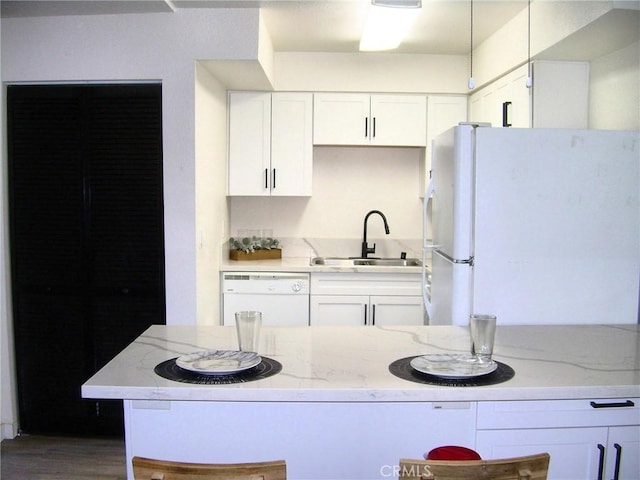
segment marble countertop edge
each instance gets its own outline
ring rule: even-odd
[[[512,387],[499,385],[482,387],[445,387],[424,385],[419,388],[397,389],[294,389],[277,389],[261,390],[231,386],[186,385],[180,383],[175,387],[133,387],[83,386],[82,391],[83,398],[174,401],[266,402],[309,403],[319,402],[356,403],[466,402],[487,401],[595,399],[640,398],[640,385],[618,386],[563,387]]]

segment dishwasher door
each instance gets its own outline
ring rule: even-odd
[[[309,326],[309,273],[279,273],[247,272],[228,272],[223,274],[223,325],[235,325],[235,312],[245,310],[254,310],[262,312],[262,319],[263,325],[270,326],[276,325],[287,326]]]

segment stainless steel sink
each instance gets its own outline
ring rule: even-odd
[[[316,257],[311,260],[311,265],[321,265],[342,267],[365,266],[420,266],[422,265],[421,261],[415,258],[409,258],[405,259],[397,258],[356,258],[334,257]]]

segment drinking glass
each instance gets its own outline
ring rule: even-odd
[[[236,326],[238,339],[239,351],[257,352],[262,321],[262,313],[258,311],[240,311],[235,313]]]
[[[493,352],[497,316],[484,314],[471,314],[469,324],[470,328],[471,346],[471,354],[475,356],[480,362],[490,362]]]

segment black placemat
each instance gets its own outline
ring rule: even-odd
[[[180,367],[176,364],[177,357],[160,363],[154,368],[155,373],[164,378],[175,381],[185,383],[209,385],[234,384],[254,381],[270,377],[278,373],[282,370],[282,366],[278,361],[263,356],[261,363],[249,369],[237,373],[221,375],[207,375],[187,370]]]
[[[420,372],[414,369],[410,364],[411,360],[419,356],[410,356],[394,361],[389,366],[390,373],[402,379],[418,383],[440,386],[471,387],[493,385],[505,382],[514,377],[515,371],[509,366],[503,363],[495,361],[498,366],[496,370],[489,374],[476,377],[461,379],[444,378],[433,375]]]

